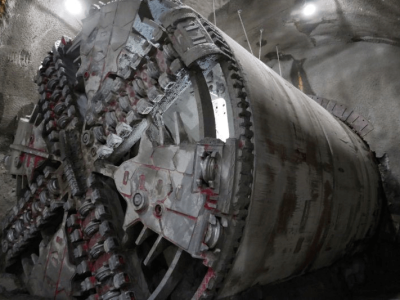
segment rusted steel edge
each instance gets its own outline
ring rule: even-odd
[[[26,146],[13,144],[9,146],[11,149],[26,153],[41,157],[46,158],[46,159],[50,157],[51,156],[47,153],[31,148],[30,148]]]
[[[355,111],[345,106],[346,105],[336,103],[335,101],[311,95],[307,95],[312,99],[326,109],[326,110],[352,128],[356,133],[362,137],[364,137],[372,131],[375,130],[373,126],[366,118],[359,114]]]

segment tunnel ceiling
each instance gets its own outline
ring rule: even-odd
[[[270,1],[267,6],[263,1],[251,0],[215,0],[217,25],[225,32],[248,49],[247,42],[241,26],[237,11],[242,10],[241,15],[253,50],[258,56],[260,33],[260,29],[263,29],[262,53],[262,60],[269,60],[272,56],[276,56],[275,52],[277,44],[280,51],[284,51],[296,49],[307,49],[339,41],[351,43],[361,41],[383,43],[394,45],[400,45],[400,7],[397,0],[384,0],[374,1],[358,0],[354,1],[336,0],[326,1],[322,0],[306,1],[315,5],[317,9],[314,15],[306,17],[302,12],[305,4],[303,0]],[[192,6],[210,20],[214,22],[213,11],[213,1],[182,0],[186,4]]]

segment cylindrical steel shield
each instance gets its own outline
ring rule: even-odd
[[[273,71],[230,38],[224,35],[234,54],[242,73],[252,115],[255,162],[254,160],[252,194],[243,236],[229,275],[225,282],[223,295],[231,295],[255,284],[265,284],[329,265],[343,255],[356,251],[360,241],[373,234],[377,224],[379,212],[379,176],[376,163],[373,155],[363,140],[344,124]]]

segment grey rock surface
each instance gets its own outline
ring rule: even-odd
[[[1,274],[0,275],[0,285],[5,291],[10,292],[14,291],[20,288],[20,284],[19,284],[17,279],[14,275],[5,273]]]
[[[45,298],[43,298],[29,295],[27,293],[22,287],[18,280],[14,275],[5,273],[0,273],[0,300],[3,299],[26,300],[40,300]]]
[[[33,79],[40,65],[41,61],[45,56],[46,52],[50,51],[55,41],[64,36],[74,37],[80,28],[79,16],[70,16],[64,7],[63,1],[59,0],[53,1],[45,0],[23,1],[8,0],[8,6],[7,15],[4,19],[3,24],[0,28],[0,101],[0,132],[3,134],[8,133],[13,131],[12,121],[16,114],[24,107],[36,103],[38,96]]]

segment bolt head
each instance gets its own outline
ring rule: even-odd
[[[136,207],[139,207],[143,202],[143,197],[140,193],[136,193],[133,198],[133,202]]]
[[[90,152],[92,157],[95,157],[97,154],[97,150],[94,146],[93,148],[91,148]]]
[[[86,146],[88,146],[92,145],[94,140],[92,135],[90,131],[85,131],[82,136],[82,143]]]
[[[147,202],[148,202],[146,193],[138,192],[136,193],[135,193],[132,199],[132,202],[134,206],[134,210],[138,211],[139,212],[143,212],[147,207]]]
[[[154,213],[157,218],[161,218],[161,217],[163,213],[163,207],[161,205],[157,204],[154,208]]]
[[[52,187],[57,190],[59,189],[59,187],[58,180],[54,179],[50,182],[52,182]]]

